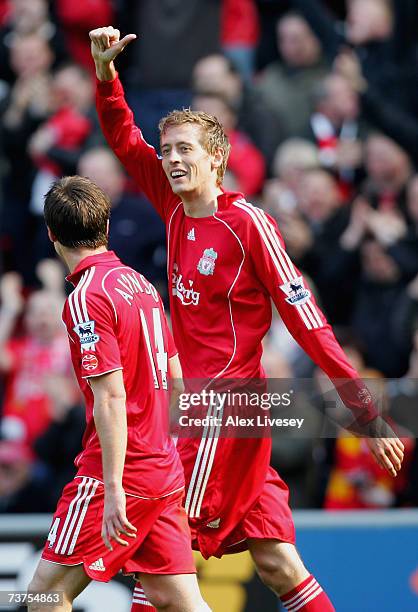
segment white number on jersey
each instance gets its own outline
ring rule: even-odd
[[[157,368],[161,377],[161,387],[166,390],[168,387],[167,382],[168,360],[168,356],[164,346],[163,329],[162,330],[161,314],[159,308],[153,308],[154,350],[155,349],[156,362],[155,362],[153,349],[151,343],[148,324],[143,310],[140,308],[140,316],[143,329],[153,375],[154,383],[154,387],[157,389],[161,388],[157,373]]]
[[[56,540],[57,534],[57,532],[59,528],[59,524],[61,519],[57,517],[52,525],[52,526],[48,535],[47,540],[49,542],[49,546],[47,547],[51,548],[53,547]]]

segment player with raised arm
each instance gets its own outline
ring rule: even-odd
[[[201,597],[196,578],[186,514],[182,505],[184,493],[184,475],[179,457],[169,433],[169,389],[172,373],[181,373],[176,350],[168,328],[161,299],[155,288],[138,272],[124,265],[113,252],[107,250],[110,202],[105,194],[88,179],[76,176],[57,180],[46,195],[44,212],[49,238],[70,272],[68,279],[75,287],[63,307],[63,321],[67,329],[73,365],[86,405],[86,425],[82,451],[74,461],[78,470],[74,479],[63,489],[42,556],[29,587],[29,592],[63,591],[64,601],[49,610],[69,612],[75,597],[93,580],[107,582],[120,570],[139,577],[146,596],[158,609],[176,612],[203,612],[209,609]],[[28,606],[31,612],[45,608],[34,601]]]
[[[136,35],[130,34],[121,39],[118,30],[107,26],[90,32],[92,54],[97,74],[97,108],[103,131],[112,149],[153,204],[165,222],[167,231],[168,272],[173,330],[185,379],[259,379],[265,377],[261,366],[262,340],[271,325],[271,298],[292,335],[315,362],[334,381],[343,400],[353,413],[355,427],[368,437],[368,444],[380,464],[395,477],[403,458],[403,445],[378,416],[368,391],[346,358],[308,287],[286,252],[276,222],[260,209],[246,202],[242,194],[223,191],[222,184],[230,146],[222,127],[215,117],[188,110],[174,111],[160,121],[161,158],[145,141],[124,98],[124,91],[112,61]],[[178,448],[186,476],[186,507],[194,545],[206,558],[249,549],[260,577],[276,594],[289,611],[324,612],[334,609],[325,592],[305,567],[296,550],[294,527],[288,503],[288,488],[270,466],[271,438],[230,438],[219,435],[219,429],[214,425],[204,429],[201,438],[178,439]],[[385,437],[375,437],[380,426]],[[338,383],[342,378],[351,381],[344,386]]]

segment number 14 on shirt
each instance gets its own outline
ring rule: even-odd
[[[154,387],[157,389],[161,388],[167,390],[168,387],[167,382],[168,360],[167,352],[164,345],[164,341],[160,310],[157,308],[153,308],[152,311],[154,338],[154,351],[151,344],[149,329],[146,317],[143,309],[140,309],[140,316],[148,352],[154,380]],[[157,370],[159,371],[161,379],[161,385],[157,374]]]

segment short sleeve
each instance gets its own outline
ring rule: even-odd
[[[109,301],[103,296],[88,292],[83,303],[79,298],[78,293],[74,292],[69,296],[63,317],[70,338],[74,365],[79,372],[82,378],[102,375],[119,369],[123,369],[117,337],[115,316]]]

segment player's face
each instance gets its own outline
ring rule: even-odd
[[[199,125],[185,124],[183,125],[170,127],[161,135],[161,150],[163,167],[174,193],[180,196],[184,194],[192,195],[194,191],[198,196],[205,189],[216,186],[216,162],[214,156],[210,155],[202,145],[202,129]]]

